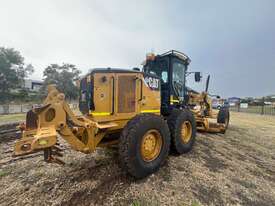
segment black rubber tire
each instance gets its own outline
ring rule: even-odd
[[[184,109],[185,110],[174,109],[170,115],[168,117],[168,125],[170,130],[171,138],[171,151],[177,154],[181,154],[189,152],[192,148],[195,142],[197,129],[196,128],[196,122],[194,116],[190,110]],[[181,128],[182,124],[184,121],[188,121],[191,123],[192,129],[192,135],[188,143],[184,143],[181,138]]]
[[[119,144],[119,154],[120,164],[124,170],[132,176],[138,179],[145,177],[154,172],[158,170],[159,168],[164,162],[169,153],[170,145],[170,135],[168,126],[165,120],[160,116],[153,114],[140,114],[131,119],[124,128],[121,134]],[[156,129],[160,134],[162,138],[162,147],[160,153],[156,159],[149,162],[143,161],[141,154],[141,144],[142,138],[147,131],[152,129]]]
[[[217,123],[227,124],[225,126],[225,130],[221,133],[225,133],[229,125],[230,115],[228,107],[221,107],[221,108],[218,113],[217,118]]]

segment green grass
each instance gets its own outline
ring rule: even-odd
[[[131,201],[133,202],[129,205],[132,206],[157,206],[161,205],[159,201],[154,198],[149,198],[151,199],[146,198],[143,196],[141,197],[138,198],[138,199]]]
[[[132,206],[141,206],[141,203],[139,201],[135,200],[134,200],[131,205]]]
[[[22,113],[23,114],[14,114],[4,115],[0,115],[0,124],[4,124],[9,122],[24,121],[25,119],[26,114]]]
[[[192,202],[191,206],[200,206],[200,205],[197,201],[193,201],[195,202]]]
[[[1,170],[0,173],[0,178],[1,178],[8,175],[9,173],[10,172]]]

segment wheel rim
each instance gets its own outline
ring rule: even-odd
[[[182,140],[184,143],[188,143],[190,141],[192,134],[192,126],[190,122],[189,121],[185,121],[182,123],[181,132],[181,136]]]
[[[159,155],[163,144],[161,135],[157,130],[153,129],[146,132],[142,138],[141,147],[141,155],[143,160],[147,162],[149,162],[155,160]]]

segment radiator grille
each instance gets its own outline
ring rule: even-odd
[[[128,113],[135,112],[136,88],[136,84],[135,77],[131,76],[119,76],[118,79],[118,113]]]

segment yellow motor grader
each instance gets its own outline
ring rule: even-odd
[[[209,96],[213,96],[218,99],[221,98],[217,95],[209,95],[208,90],[210,75],[208,75],[206,83],[206,88],[204,92],[199,93],[191,89],[187,89],[188,103],[191,110],[194,115],[195,115],[196,121],[197,130],[199,131],[206,132],[225,133],[228,127],[229,123],[230,116],[228,107],[224,106],[220,107],[219,110],[213,110],[212,107],[212,100]],[[199,75],[201,74],[196,74]]]
[[[56,145],[58,136],[65,139],[73,149],[85,153],[94,152],[97,147],[104,147],[118,144],[119,158],[123,169],[136,178],[142,178],[156,171],[166,159],[170,149],[176,153],[181,154],[190,151],[194,145],[197,128],[208,131],[214,124],[217,132],[224,132],[227,128],[229,117],[228,111],[220,111],[222,118],[218,119],[218,123],[208,124],[208,118],[213,116],[210,101],[206,93],[198,94],[192,92],[185,86],[187,70],[190,60],[185,54],[175,51],[170,51],[162,55],[148,55],[143,71],[105,68],[107,69],[94,69],[80,81],[80,91],[79,108],[82,113],[81,117],[75,115],[65,100],[65,96],[56,89],[54,85],[48,85],[48,95],[41,107],[33,109],[27,113],[25,125],[21,125],[22,132],[21,139],[16,142],[15,149],[15,155],[23,155],[43,150],[46,162],[62,162],[54,155],[59,153]],[[194,76],[198,78],[198,73]]]

